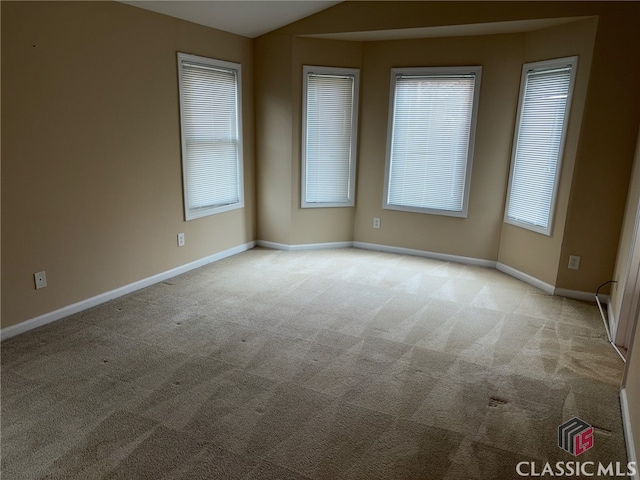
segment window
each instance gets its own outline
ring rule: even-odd
[[[517,120],[515,132],[505,218],[505,222],[548,235],[551,233],[558,181],[577,62],[577,56],[555,60],[525,64],[523,67]]]
[[[358,107],[359,70],[355,69],[333,68],[304,66],[303,71],[302,184],[302,207],[333,207],[354,206],[357,117]]]
[[[383,208],[387,209],[463,217],[467,216],[469,190],[481,72],[481,67],[472,67],[392,69],[391,78],[390,109],[385,176],[385,184]]]
[[[237,64],[179,53],[178,58],[180,101],[185,219],[189,220],[244,207],[241,112],[241,66]]]

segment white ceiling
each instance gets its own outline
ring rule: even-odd
[[[342,2],[329,0],[117,0],[123,3],[251,38],[255,38],[335,5]],[[567,17],[563,18],[538,19],[461,25],[451,25],[378,31],[346,32],[306,35],[311,37],[341,40],[366,41],[458,36],[480,35],[523,32],[531,31],[585,19],[590,17]]]
[[[269,32],[330,7],[341,2],[328,0],[252,0],[202,1],[182,0],[178,1],[170,0],[121,0],[121,2],[130,5],[233,33],[251,38],[255,38]]]

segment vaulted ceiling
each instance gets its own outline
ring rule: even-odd
[[[151,0],[124,0],[123,3],[222,30],[251,38],[257,37],[337,4],[340,1],[322,0],[286,0],[274,1],[270,0],[196,1],[185,0],[175,1]]]

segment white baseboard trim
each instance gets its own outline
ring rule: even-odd
[[[102,294],[81,301],[11,326],[0,329],[0,340],[12,337],[108,301],[133,292],[186,272],[248,250],[256,246],[277,250],[288,251],[298,251],[348,248],[352,247],[361,249],[406,255],[410,255],[452,262],[496,269],[533,286],[550,295],[558,295],[585,301],[594,301],[594,293],[557,288],[534,277],[502,263],[489,260],[475,258],[372,243],[353,241],[290,245],[269,241],[259,240],[246,243],[203,258]],[[609,296],[601,295],[601,301],[607,303],[608,315],[612,314]]]
[[[496,262],[496,269],[511,276],[537,288],[550,295],[554,294],[556,290],[554,286],[547,283],[539,279],[500,262]]]
[[[353,243],[353,247],[362,249],[392,253],[416,256],[435,259],[443,261],[459,263],[491,268],[496,268],[496,262],[494,261],[469,257],[426,251],[414,249],[362,242],[355,241]]]
[[[614,313],[613,308],[612,302],[610,301],[610,297],[608,296],[609,297],[607,302],[607,319],[611,328],[617,326],[617,319]]]
[[[615,344],[619,346],[623,346],[628,348],[628,345],[624,345],[624,339],[618,339],[618,317],[615,313],[612,303],[609,298],[606,307],[607,319],[612,336]]]
[[[336,249],[353,247],[353,242],[349,241],[339,242],[317,243],[309,244],[285,244],[261,240],[256,241],[257,246],[276,250],[289,251],[321,250],[324,249]]]
[[[554,293],[556,295],[583,301],[595,303],[595,292],[589,292],[573,290],[561,288],[555,288]],[[601,303],[609,304],[609,295],[600,294],[599,296]]]
[[[625,387],[620,392],[620,401],[621,407],[623,428],[626,442],[628,462],[635,462],[636,467],[638,467],[638,459],[636,455],[635,443],[632,431],[628,400]],[[637,471],[635,476],[629,478],[633,480],[640,480],[640,471]]]
[[[256,246],[256,242],[252,241],[217,253],[169,270],[95,296],[44,314],[34,318],[0,329],[0,340],[4,340],[71,315],[144,288],[189,271],[248,250]]]

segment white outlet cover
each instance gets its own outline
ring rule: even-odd
[[[177,236],[178,247],[181,247],[185,245],[185,237],[184,233],[179,233]]]
[[[574,270],[579,270],[581,256],[570,255],[569,258],[568,268]]]
[[[38,272],[34,273],[35,289],[39,289],[43,288],[47,286],[46,273],[45,271],[40,271],[42,272]]]

